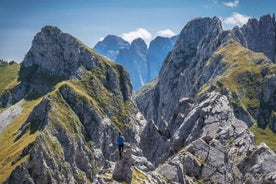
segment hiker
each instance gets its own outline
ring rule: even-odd
[[[120,159],[122,158],[122,155],[124,147],[124,138],[119,131],[119,134],[117,138],[117,142],[118,146]]]

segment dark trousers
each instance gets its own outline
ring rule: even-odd
[[[124,148],[124,144],[120,145],[118,145],[119,152],[120,160],[122,157],[123,150]]]

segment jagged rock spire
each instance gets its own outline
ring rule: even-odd
[[[46,26],[41,29],[41,32],[37,33],[32,43],[32,47],[26,55],[21,66],[27,68],[33,66],[35,66],[39,68],[41,72],[44,72],[50,75],[56,76],[69,77],[77,74],[78,69],[82,66],[87,69],[91,69],[96,61],[95,57],[92,53],[91,50],[77,39],[67,33],[62,32],[59,28],[52,26]]]

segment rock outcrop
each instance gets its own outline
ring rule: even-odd
[[[48,74],[51,76],[62,77],[69,78],[73,76],[77,76],[81,71],[78,71],[82,65],[86,70],[91,70],[97,63],[95,56],[90,52],[88,52],[84,45],[79,41],[71,36],[70,34],[64,33],[56,27],[51,26],[47,26],[42,28],[41,32],[36,35],[32,43],[32,47],[26,55],[22,63],[21,72],[24,72],[24,70],[27,70],[32,67],[33,70],[32,73],[38,72]]]
[[[173,50],[164,62],[159,75],[159,81],[154,91],[153,97],[148,97],[149,100],[144,103],[154,103],[153,108],[146,111],[145,112],[141,106],[142,111],[146,113],[145,116],[150,119],[154,117],[159,117],[156,119],[152,119],[158,124],[163,121],[168,121],[173,114],[173,109],[180,99],[181,97],[194,96],[196,91],[211,77],[212,78],[219,74],[218,72],[214,73],[213,70],[223,67],[213,63],[216,66],[212,66],[213,71],[205,70],[206,74],[202,75],[195,75],[200,73],[203,67],[207,62],[206,58],[219,47],[219,43],[212,46],[210,40],[215,40],[220,32],[222,32],[221,24],[218,18],[214,18],[198,18],[193,20],[186,25],[182,31],[176,44]],[[204,46],[200,47],[202,44],[210,46],[209,50],[205,50]],[[209,42],[204,42],[201,40],[209,40]],[[149,105],[145,104],[145,107]],[[181,88],[177,86],[182,86]],[[199,50],[197,50],[198,46]],[[202,52],[198,51],[202,50]]]
[[[132,172],[131,168],[133,164],[132,152],[131,148],[125,148],[124,152],[123,153],[122,159],[117,162],[116,163],[115,168],[113,172],[113,176],[112,176],[114,180],[121,182],[131,183],[132,179]]]

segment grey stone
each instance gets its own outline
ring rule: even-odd
[[[132,179],[132,168],[131,168],[133,164],[132,152],[131,149],[125,149],[123,154],[122,159],[117,162],[116,163],[113,173],[113,176],[112,176],[114,180],[121,182],[131,183]]]

